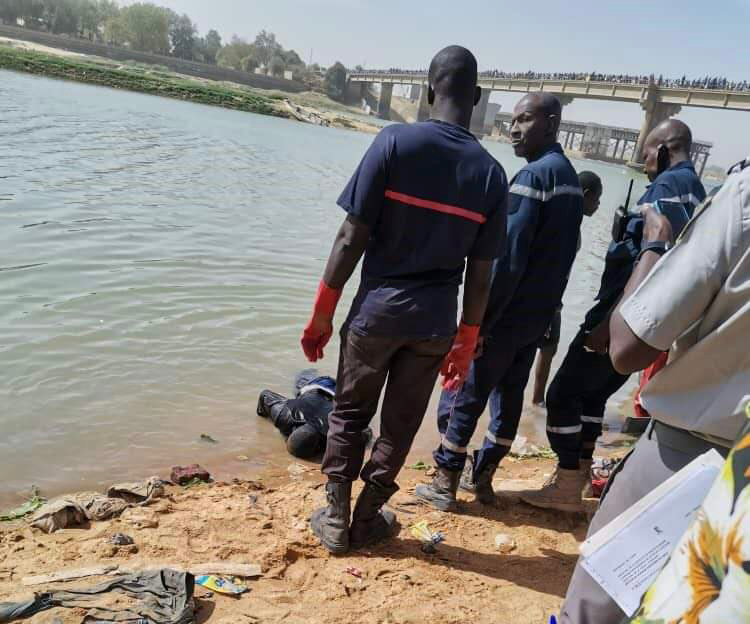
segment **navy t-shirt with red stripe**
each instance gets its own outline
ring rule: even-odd
[[[505,170],[481,145],[469,131],[459,126],[435,120],[419,123],[389,125],[378,134],[337,202],[351,216],[373,228],[364,257],[360,286],[345,326],[359,334],[400,336],[414,338],[449,337],[455,333],[458,309],[457,297],[467,258],[492,260],[503,254],[505,246],[508,186]]]

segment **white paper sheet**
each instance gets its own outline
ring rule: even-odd
[[[581,545],[582,566],[607,592],[628,616],[633,616],[643,594],[656,577],[694,517],[723,466],[724,459],[714,449],[697,458],[633,506],[613,520]]]

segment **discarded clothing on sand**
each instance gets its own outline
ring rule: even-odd
[[[144,481],[118,484],[110,486],[107,491],[107,496],[124,500],[129,503],[134,504],[146,504],[157,498],[163,497],[165,492],[164,488],[165,482],[159,478],[154,476]]]
[[[109,624],[114,623],[137,624],[193,624],[195,620],[193,596],[194,578],[191,574],[167,569],[156,570],[116,578],[87,589],[72,589],[36,594],[34,598],[26,602],[16,603],[0,603],[0,623],[10,622],[17,619],[26,618],[45,610],[57,607],[86,609],[87,613],[82,620],[83,624]],[[102,596],[111,592],[123,594],[134,600],[128,604],[102,605]]]
[[[51,533],[61,529],[82,524],[87,521],[99,521],[118,516],[126,509],[136,504],[143,505],[164,494],[163,484],[158,478],[153,477],[144,482],[116,485],[109,488],[107,496],[93,492],[84,492],[61,497],[44,504],[34,515],[31,520],[31,525],[47,533]]]

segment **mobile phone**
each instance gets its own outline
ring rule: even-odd
[[[653,205],[656,211],[667,218],[671,224],[674,237],[677,238],[689,220],[689,216],[683,204],[680,202],[660,199],[655,201]]]

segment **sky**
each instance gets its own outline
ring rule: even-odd
[[[193,18],[202,34],[214,27],[226,41],[235,35],[252,40],[260,29],[271,31],[285,48],[295,49],[303,59],[327,66],[338,60],[349,67],[360,64],[368,68],[425,68],[436,51],[449,44],[462,44],[474,52],[482,69],[650,74],[678,77],[724,76],[736,80],[750,80],[747,44],[750,20],[750,0],[719,0],[715,2],[688,0],[573,0],[563,1],[443,0],[250,0],[152,0]],[[691,126],[695,137],[715,143],[710,163],[726,167],[750,154],[750,113],[686,108],[677,116]],[[643,112],[634,104],[576,100],[564,109],[564,118],[640,129]],[[509,111],[518,96],[495,93],[492,98]]]

